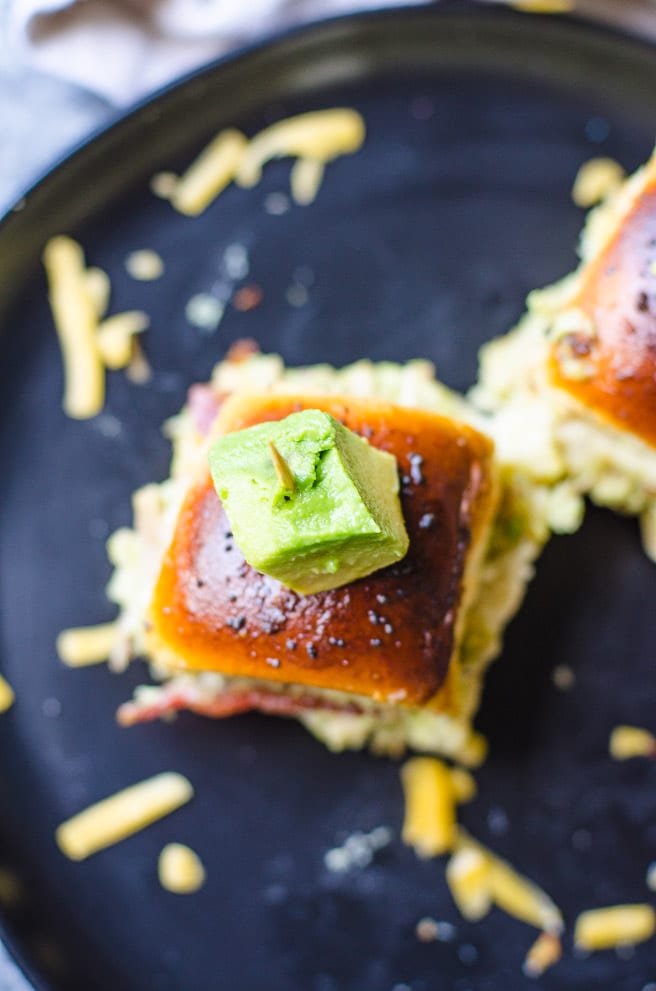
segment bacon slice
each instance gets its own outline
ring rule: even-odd
[[[251,711],[287,717],[294,717],[307,710],[321,710],[339,713],[357,715],[362,713],[362,708],[355,702],[338,702],[317,697],[308,693],[297,696],[270,691],[265,688],[225,688],[212,697],[202,696],[189,687],[173,683],[162,687],[157,698],[151,702],[143,704],[134,701],[122,704],[117,713],[117,722],[125,728],[139,723],[151,721],[182,710],[190,711],[210,718],[225,718]]]
[[[207,435],[216,419],[223,399],[210,385],[202,383],[196,383],[189,388],[187,396],[187,402],[196,430],[203,436]]]

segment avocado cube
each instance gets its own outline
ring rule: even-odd
[[[222,436],[210,449],[209,460],[213,481],[231,525],[235,541],[249,565],[274,578],[297,593],[310,594],[339,587],[396,562],[405,556],[409,543],[400,503],[398,470],[395,456],[377,449],[324,412],[312,409],[291,414],[282,420],[263,423]]]

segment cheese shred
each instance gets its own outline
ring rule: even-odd
[[[406,762],[401,771],[401,776],[405,797],[405,816],[402,834],[403,841],[414,848],[419,857],[430,858],[447,852],[453,847],[456,837],[455,793],[450,771],[442,761],[428,757],[416,757]]]
[[[609,753],[614,760],[624,760],[636,757],[645,756],[651,757],[656,756],[656,737],[648,730],[632,726],[622,725],[615,728],[611,734],[609,742]]]
[[[115,794],[91,806],[59,826],[56,832],[56,841],[62,852],[71,860],[81,861],[93,854],[130,836],[189,802],[193,796],[193,787],[186,778],[176,772],[164,772]]]
[[[3,713],[11,708],[14,702],[15,698],[13,690],[6,680],[0,675],[0,713]]]
[[[56,647],[59,658],[66,666],[76,668],[101,663],[107,660],[118,638],[117,624],[113,622],[94,626],[68,629],[61,632],[57,638]]]
[[[49,286],[49,300],[64,360],[65,382],[63,405],[68,416],[78,419],[94,417],[103,408],[105,391],[104,371],[96,339],[98,311],[101,306],[98,276],[94,276],[97,289],[90,291],[83,251],[79,244],[69,237],[56,236],[47,243],[42,255]]]
[[[188,894],[197,891],[204,884],[206,875],[204,867],[198,855],[188,846],[178,843],[169,843],[162,849],[158,863],[158,876],[161,884],[164,889],[177,894]]]
[[[633,945],[650,939],[656,931],[656,913],[649,904],[627,904],[586,911],[579,915],[575,924],[574,943],[578,950],[589,952],[614,948],[625,945]]]
[[[108,369],[120,369],[125,367],[131,362],[133,351],[133,337],[147,329],[150,322],[148,315],[142,311],[135,310],[117,314],[103,321],[98,328],[97,344],[103,361]]]
[[[108,307],[111,294],[111,283],[109,277],[105,271],[97,267],[87,268],[85,275],[86,290],[94,307],[97,319],[100,320],[104,317]]]
[[[196,216],[202,213],[234,179],[239,169],[249,142],[241,132],[235,129],[227,129],[220,132],[205,148],[173,186],[170,200],[175,209],[186,216]]]
[[[455,800],[457,804],[464,804],[470,801],[476,796],[477,790],[476,781],[470,772],[463,768],[457,767],[453,767],[449,772]]]
[[[532,978],[540,977],[549,969],[559,961],[562,955],[562,945],[559,936],[555,934],[543,932],[538,937],[529,950],[523,965],[523,971],[526,976]]]
[[[356,152],[362,146],[365,136],[365,125],[362,117],[356,110],[345,108],[334,108],[302,114],[280,121],[261,131],[250,141],[236,176],[237,183],[244,188],[252,188],[260,181],[263,167],[270,160],[282,157],[295,157],[313,163],[302,167],[296,176],[294,196],[299,195],[298,202],[311,202],[321,179],[322,169],[318,168],[339,156]]]
[[[582,208],[589,208],[602,201],[618,189],[622,184],[626,176],[625,170],[616,160],[606,157],[595,157],[582,164],[576,176],[572,191],[572,198],[575,204]]]
[[[519,873],[508,863],[472,839],[463,829],[458,834],[457,850],[447,869],[447,879],[456,903],[460,906],[463,901],[462,891],[465,890],[465,905],[484,906],[486,897],[503,911],[515,918],[546,932],[558,935],[563,931],[564,924],[561,912],[549,896],[534,883]],[[470,889],[464,889],[461,875],[466,878]],[[463,912],[466,918],[482,917],[472,913]],[[454,879],[461,884],[458,893],[454,889]]]
[[[509,0],[509,6],[526,13],[545,14],[556,14],[569,13],[575,11],[575,0]]]
[[[453,899],[463,917],[469,921],[477,921],[483,918],[490,910],[492,903],[490,888],[490,859],[480,850],[470,846],[457,850],[449,860],[446,869],[446,880]]]
[[[291,195],[296,203],[303,206],[311,204],[315,199],[321,184],[325,168],[324,163],[316,159],[303,157],[298,159],[292,168],[290,179]]]

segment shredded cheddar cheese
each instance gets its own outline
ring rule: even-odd
[[[146,357],[137,336],[132,338],[132,353],[129,365],[127,366],[126,373],[128,380],[134,384],[139,385],[146,384],[152,377],[152,369]]]
[[[205,147],[181,177],[169,172],[157,173],[151,180],[151,189],[158,197],[168,200],[177,211],[188,216],[199,216],[233,181],[245,188],[252,188],[260,182],[264,165],[274,158],[291,157],[298,159],[293,165],[290,179],[292,196],[299,205],[309,205],[315,198],[322,181],[325,165],[336,157],[357,151],[365,139],[365,124],[360,114],[349,108],[335,108],[303,114],[277,122],[256,134],[250,141],[240,131],[231,128],[223,130]]]
[[[97,288],[95,302],[90,291],[82,247],[69,237],[59,236],[51,239],[44,249],[43,260],[48,280],[50,304],[61,347],[65,370],[64,411],[71,417],[81,419],[93,417],[102,409],[104,402],[104,372],[96,340],[99,294]],[[97,285],[100,280],[94,276]]]
[[[101,320],[104,316],[108,307],[111,294],[111,283],[109,277],[105,271],[97,267],[87,268],[85,275],[86,290],[91,299],[96,315],[96,319]]]
[[[470,801],[476,796],[477,790],[476,781],[469,771],[463,768],[457,767],[453,767],[449,772],[455,800],[457,804],[464,804]]]
[[[456,838],[455,795],[450,771],[442,761],[427,757],[419,757],[408,760],[400,771],[405,795],[405,816],[402,834],[403,841],[414,848],[418,856],[430,858],[451,850]]]
[[[61,850],[69,859],[79,861],[132,835],[190,801],[193,796],[193,787],[186,778],[176,772],[165,772],[125,789],[91,806],[59,826],[56,832],[56,841]]]
[[[533,978],[538,978],[559,961],[562,955],[562,945],[559,936],[555,934],[543,932],[538,937],[529,950],[523,965],[523,971],[526,976]]]
[[[67,667],[81,667],[101,663],[107,660],[117,640],[117,624],[113,622],[89,627],[75,628],[62,631],[57,638],[56,649],[61,660]]]
[[[577,173],[572,190],[572,199],[577,206],[587,209],[598,203],[619,188],[626,176],[624,168],[615,160],[607,157],[595,157],[582,164]]]
[[[0,714],[10,709],[14,702],[15,697],[12,688],[4,678],[0,674]]]
[[[656,931],[656,914],[651,906],[646,904],[627,904],[586,911],[579,915],[575,924],[574,942],[577,949],[589,952],[617,947],[623,945],[632,945],[650,939]]]
[[[206,875],[204,867],[198,855],[188,846],[178,843],[170,843],[162,849],[158,863],[158,874],[161,886],[172,893],[185,894],[196,892],[204,883]]]
[[[239,169],[248,145],[247,139],[239,130],[227,129],[220,132],[206,147],[173,186],[170,200],[173,206],[181,213],[188,216],[197,216],[207,208],[233,180]]]
[[[323,162],[313,158],[299,158],[293,165],[290,177],[290,185],[292,198],[299,205],[309,205],[314,201],[319,190],[325,169]]]
[[[609,742],[609,751],[612,758],[616,760],[625,760],[635,757],[656,755],[656,739],[653,734],[642,728],[624,725],[615,728],[611,734]]]
[[[519,873],[507,862],[493,853],[471,838],[464,830],[459,830],[457,853],[471,851],[486,859],[488,867],[487,875],[480,867],[480,875],[484,877],[484,881],[480,881],[481,886],[487,884],[487,893],[491,901],[508,914],[530,925],[549,933],[560,934],[563,929],[563,920],[561,912],[552,900],[542,889]]]
[[[488,913],[492,904],[490,889],[490,859],[480,850],[469,846],[458,849],[449,860],[446,869],[446,880],[453,899],[463,917],[469,921],[478,921]]]
[[[43,261],[49,285],[49,301],[64,361],[64,411],[73,418],[84,419],[97,415],[103,408],[105,396],[105,369],[127,368],[131,380],[136,380],[136,374],[130,374],[138,354],[133,337],[148,327],[149,319],[142,311],[127,311],[104,319],[112,289],[108,275],[100,268],[86,268],[83,250],[79,244],[69,237],[57,236],[48,241],[43,252]]]
[[[575,8],[575,0],[509,0],[509,6],[527,13],[554,14],[574,12]]]
[[[252,188],[260,181],[263,167],[267,162],[275,158],[290,156],[313,161],[316,165],[303,167],[304,178],[295,180],[299,186],[309,188],[320,180],[318,163],[323,165],[339,156],[356,152],[362,146],[365,136],[365,126],[361,115],[354,110],[346,108],[335,108],[306,113],[280,121],[261,131],[251,140],[241,162],[236,178],[237,183],[246,188]]]
[[[98,329],[98,347],[104,363],[108,369],[118,369],[126,367],[130,363],[133,352],[133,337],[147,329],[150,322],[148,315],[142,311],[135,310],[123,312],[108,318],[101,323]]]
[[[467,742],[458,752],[458,758],[459,762],[469,767],[477,768],[483,764],[487,756],[488,748],[487,741],[483,735],[473,731],[470,736]]]
[[[506,861],[490,854],[491,871],[490,876],[490,891],[494,903],[508,914],[528,924],[551,933],[560,933],[563,928],[563,920],[560,911],[547,894],[535,884],[517,872]]]

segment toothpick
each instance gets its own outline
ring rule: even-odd
[[[296,485],[294,476],[287,462],[272,440],[268,444],[275,472],[280,483],[283,488],[288,491],[294,491]]]

